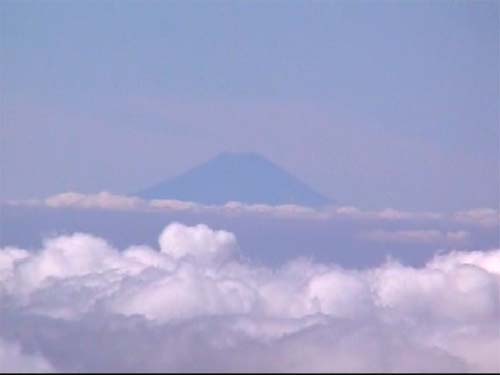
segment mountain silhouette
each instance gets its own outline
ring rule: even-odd
[[[178,176],[159,183],[135,194],[146,199],[172,199],[195,202],[205,204],[224,204],[230,201],[235,201],[252,204],[260,203],[273,205],[286,204],[294,204],[308,206],[321,206],[331,202],[328,198],[316,192],[298,179],[262,156],[254,153],[231,153],[225,152],[206,162],[189,170]]]

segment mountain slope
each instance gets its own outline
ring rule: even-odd
[[[316,192],[292,175],[258,154],[252,153],[223,153],[209,161],[178,176],[159,183],[138,193],[140,197],[151,199],[173,199],[191,201],[206,204],[223,204],[229,201],[237,201],[247,203],[262,203],[274,205],[283,204],[298,204],[308,206],[319,206],[329,203],[329,199]]]

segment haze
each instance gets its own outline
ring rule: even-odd
[[[2,1],[1,10],[0,54],[2,87],[0,148],[1,184],[0,199],[40,198],[65,191],[130,193],[180,173],[224,151],[257,152],[293,173],[318,191],[340,203],[376,209],[391,207],[419,210],[452,210],[497,206],[499,190],[499,31],[498,1],[385,2],[303,1],[219,1],[215,2],[181,1],[105,1],[66,2]]]

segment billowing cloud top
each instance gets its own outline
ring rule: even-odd
[[[199,225],[189,227],[179,223],[171,223],[159,235],[159,250],[142,244],[118,250],[103,239],[87,234],[79,233],[47,239],[38,251],[7,247],[0,250],[0,370],[118,371],[402,371],[500,371],[498,352],[500,344],[500,249],[469,252],[453,252],[435,257],[423,267],[414,269],[392,261],[364,271],[344,269],[332,264],[323,264],[300,258],[274,269],[252,263],[241,258],[235,236],[231,233]]]

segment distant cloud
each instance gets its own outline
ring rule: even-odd
[[[42,203],[49,207],[58,208],[78,208],[87,209],[94,208],[110,210],[139,210],[145,208],[146,202],[138,198],[112,194],[107,192],[101,192],[97,194],[92,194],[86,195],[72,192],[68,192],[46,198]]]
[[[499,226],[500,214],[497,209],[484,208],[448,214],[433,212],[409,212],[389,208],[378,211],[368,211],[350,206],[331,206],[318,209],[290,204],[273,206],[265,204],[248,204],[240,202],[228,202],[223,205],[205,205],[194,202],[190,202],[175,200],[146,200],[136,197],[113,194],[108,192],[102,192],[94,194],[84,194],[73,192],[68,192],[49,197],[43,200],[7,201],[9,205],[40,206],[55,208],[88,209],[147,212],[158,211],[173,212],[178,211],[204,213],[215,213],[227,215],[264,215],[272,217],[294,219],[307,219],[324,220],[336,218],[369,221],[433,221],[446,220],[464,224],[470,224],[488,227]]]
[[[440,244],[463,244],[469,239],[470,235],[467,231],[454,231],[444,232],[437,230],[401,230],[397,231],[375,230],[377,231],[372,231],[362,234],[362,237],[369,240],[387,243],[392,242],[400,243],[433,244],[439,245]]]
[[[364,211],[352,206],[337,207],[334,212],[336,215],[353,218],[353,219],[374,220],[385,220],[389,221],[394,220],[394,221],[403,220],[438,220],[443,218],[443,214],[431,212],[410,212],[398,210],[390,208],[378,211]]]
[[[158,199],[146,200],[140,198],[114,194],[107,192],[102,192],[95,194],[84,194],[73,192],[68,192],[49,197],[43,200],[10,201],[6,204],[22,206],[42,206],[54,208],[91,209],[126,211],[183,211],[200,212],[221,213],[230,215],[255,214],[273,215],[279,217],[300,217],[319,218],[326,217],[325,214],[312,208],[290,204],[273,206],[264,204],[248,204],[237,202],[228,202],[224,205],[205,205],[193,202],[174,200],[162,200]]]
[[[457,222],[468,223],[489,227],[500,227],[500,212],[497,210],[489,208],[480,208],[471,210],[458,212],[453,215],[453,219],[457,221]]]
[[[498,349],[500,342],[498,323],[500,316],[500,249],[469,252],[455,252],[435,257],[422,268],[414,268],[391,262],[364,271],[343,269],[333,264],[323,264],[300,258],[274,269],[252,263],[241,258],[235,236],[230,232],[214,230],[204,225],[188,226],[173,222],[163,230],[158,239],[158,249],[143,245],[118,250],[103,239],[82,233],[49,238],[37,252],[9,247],[0,250],[0,337],[4,340],[19,342],[19,351],[0,340],[0,353],[24,353],[35,349],[59,371],[112,370],[149,371],[500,371]],[[48,362],[37,357],[34,363],[47,370]],[[10,369],[6,364],[0,360],[0,370]],[[419,236],[436,236],[432,231]]]

